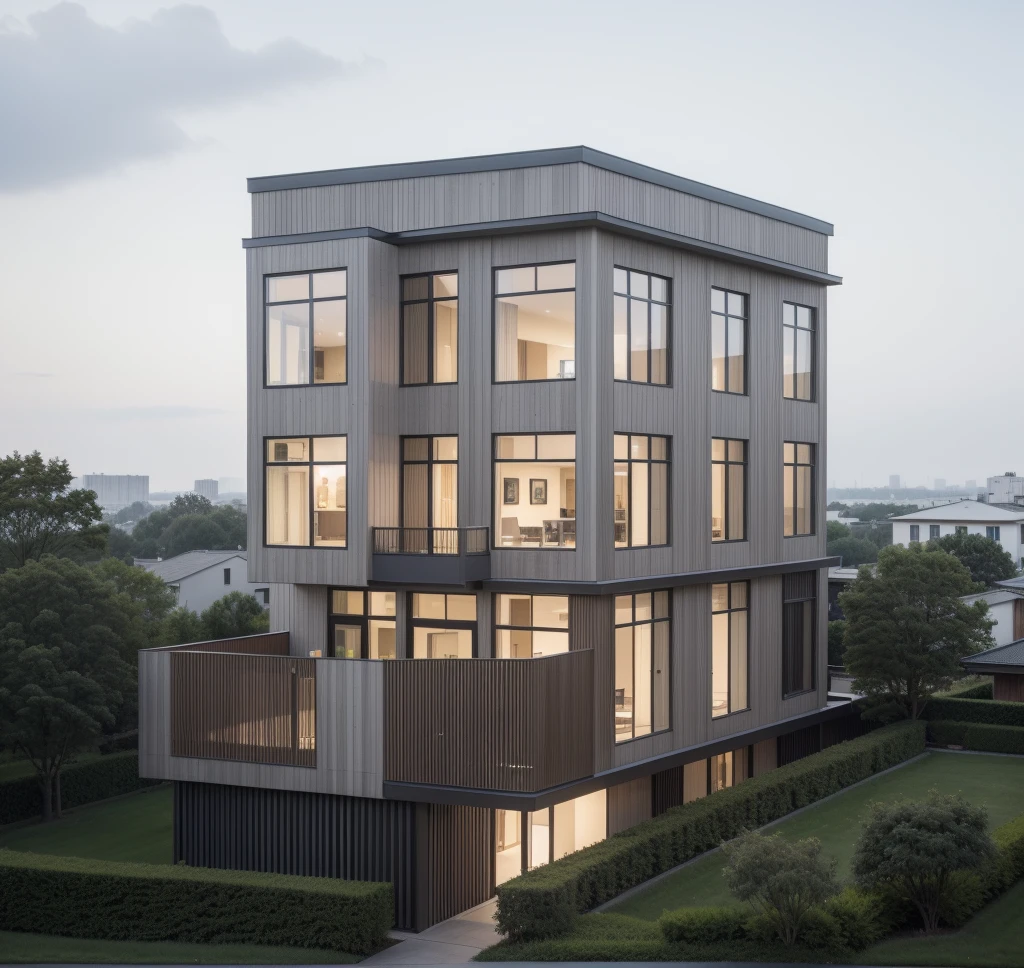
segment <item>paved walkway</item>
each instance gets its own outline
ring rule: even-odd
[[[452,965],[469,963],[478,952],[500,940],[493,918],[496,907],[496,899],[492,899],[453,918],[435,925],[420,933],[389,932],[399,943],[364,960],[362,965]]]

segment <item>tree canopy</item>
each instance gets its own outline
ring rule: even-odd
[[[973,580],[991,588],[997,581],[1003,581],[1016,576],[1017,572],[1012,556],[997,542],[987,536],[976,534],[956,533],[939,538],[930,540],[929,545],[940,549],[956,557],[969,571]]]
[[[48,554],[70,557],[79,560],[99,557],[106,547],[107,525],[101,524],[102,514],[92,490],[71,489],[72,475],[67,461],[55,458],[46,461],[37,450],[23,457],[16,451],[0,460],[0,570],[20,567],[30,560],[37,560]]]
[[[201,620],[208,639],[215,639],[243,636],[269,631],[269,615],[253,595],[238,591],[234,591],[214,602],[201,613]]]
[[[136,558],[171,557],[191,550],[232,550],[246,547],[247,518],[244,512],[232,505],[213,505],[207,498],[191,493],[177,496],[167,508],[154,511],[136,524],[131,534],[131,549]]]
[[[960,675],[959,659],[993,646],[990,630],[994,623],[987,617],[988,605],[983,600],[969,605],[959,598],[976,590],[969,572],[956,558],[942,551],[916,545],[908,549],[893,545],[880,551],[876,572],[862,567],[858,577],[838,599],[846,619],[844,664],[855,679],[854,688],[870,699],[869,714],[885,719],[909,716],[916,719],[927,696]]]
[[[849,506],[845,511],[841,511],[840,517],[851,517],[863,522],[883,521],[895,516],[910,513],[920,509],[914,504],[905,504],[874,502],[866,504]]]
[[[836,520],[831,520],[826,522],[826,537],[828,543],[844,538],[851,537],[851,530],[849,526]]]
[[[829,541],[827,545],[827,552],[829,556],[837,556],[841,558],[843,567],[854,567],[875,562],[878,558],[878,549],[872,541],[851,536]]]

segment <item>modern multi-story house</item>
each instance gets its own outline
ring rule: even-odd
[[[175,858],[192,864],[393,881],[398,926],[419,929],[494,895],[495,885],[662,812],[820,748],[856,729],[848,706],[828,702],[826,668],[825,441],[826,306],[829,223],[582,147],[252,179],[253,235],[248,240],[249,580],[273,584],[270,635],[143,653],[141,663],[141,771],[175,781]]]

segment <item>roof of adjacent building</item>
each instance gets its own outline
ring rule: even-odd
[[[859,573],[859,567],[848,567],[838,566],[828,568],[828,581],[854,582],[858,577]]]
[[[1024,507],[1017,510],[1012,510],[1004,506],[993,505],[983,502],[966,500],[924,509],[893,517],[893,521],[978,522],[996,522],[1024,520]]]
[[[997,588],[999,589],[992,589],[982,592],[961,597],[962,601],[971,604],[983,599],[991,606],[993,606],[1015,601],[1020,599],[1021,595],[1014,591],[1009,589]]]
[[[135,559],[135,564],[158,576],[166,583],[172,583],[183,579],[234,558],[247,559],[247,553],[243,551],[218,551],[196,550],[166,559]]]
[[[976,667],[1019,667],[1019,672],[1024,673],[1024,639],[1019,639],[1013,642],[961,659],[962,664],[969,669]]]
[[[567,147],[433,160],[254,177],[247,180],[248,192],[253,193],[414,178],[520,169],[563,164],[582,163],[784,222],[831,236],[835,230],[831,223],[779,206],[738,194],[580,145]]]
[[[995,583],[998,587],[1006,589],[1014,590],[1020,593],[1024,593],[1024,575],[1001,581]]]

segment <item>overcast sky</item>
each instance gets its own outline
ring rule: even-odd
[[[246,176],[515,150],[583,144],[835,222],[829,267],[846,281],[829,295],[829,484],[881,485],[897,472],[909,483],[960,482],[1024,467],[1021,421],[1024,380],[1022,124],[1024,2],[643,2],[367,2],[212,0],[205,5],[168,6],[143,0],[86,0],[85,4],[0,0],[0,453],[35,449],[69,458],[74,472],[149,473],[152,489],[187,488],[197,478],[245,475],[244,262],[239,240],[250,233]]]

